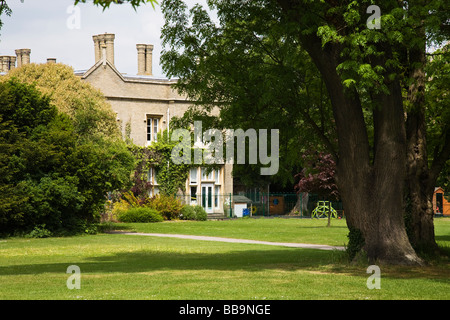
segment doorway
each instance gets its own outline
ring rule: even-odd
[[[213,189],[214,185],[212,184],[202,184],[201,195],[201,200],[202,198],[201,204],[204,209],[209,214],[213,213]]]

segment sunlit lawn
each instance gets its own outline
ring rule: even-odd
[[[348,231],[345,220],[337,219],[333,219],[330,227],[326,229],[327,219],[274,218],[268,219],[269,218],[245,219],[237,219],[225,221],[177,221],[161,223],[145,224],[117,224],[115,228],[140,232],[199,235],[247,239],[277,242],[311,243],[316,244],[322,244],[342,246],[348,241],[347,237]]]
[[[422,268],[396,267],[381,267],[381,290],[369,290],[366,285],[367,278],[366,265],[349,265],[343,252],[314,250],[247,244],[239,244],[138,236],[101,234],[97,235],[62,238],[34,239],[13,238],[0,240],[0,299],[222,299],[433,299],[450,299],[450,265],[447,259]],[[268,241],[305,242],[338,245],[346,243],[345,222],[334,220],[331,228],[326,228],[325,220],[268,219],[262,220],[242,219],[229,221],[187,222],[174,222],[145,225],[120,225],[142,232],[197,234],[255,239]],[[450,246],[450,219],[436,219],[436,234],[440,245]],[[66,272],[69,265],[78,265],[81,270],[81,290],[69,290],[65,284],[69,276]]]

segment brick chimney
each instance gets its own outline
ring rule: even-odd
[[[95,53],[95,63],[102,59],[102,46],[105,45],[106,47],[106,55],[107,59],[110,63],[114,65],[114,46],[115,34],[112,34],[107,33],[103,34],[95,35],[93,37]]]
[[[137,47],[138,55],[138,75],[152,75],[152,55],[154,46],[153,45],[143,44],[137,44],[136,47]]]
[[[0,72],[7,72],[15,68],[16,58],[15,56],[0,56]]]
[[[31,49],[17,49],[19,50],[15,50],[15,51],[17,58],[17,66],[18,68],[24,65],[26,65],[30,63],[30,61]]]

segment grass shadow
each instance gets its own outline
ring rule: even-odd
[[[79,266],[83,272],[92,273],[113,273],[118,272],[129,273],[148,272],[162,270],[166,271],[171,270],[175,271],[184,270],[199,270],[203,269],[220,271],[221,270],[236,271],[234,270],[258,271],[264,269],[275,269],[282,265],[288,265],[295,269],[301,269],[316,268],[330,263],[331,255],[342,254],[338,252],[291,248],[278,248],[280,249],[252,250],[242,250],[223,253],[202,253],[196,252],[185,253],[154,250],[146,250],[130,252],[121,252],[110,255],[97,256],[84,258],[78,261],[72,261],[57,263],[40,263],[5,266],[0,266],[0,275],[36,274],[65,272],[68,266],[72,264]]]

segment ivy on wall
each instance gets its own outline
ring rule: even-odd
[[[154,167],[156,171],[156,179],[161,194],[168,195],[172,195],[177,194],[178,190],[185,191],[185,183],[192,165],[186,164],[175,164],[171,159],[171,154],[172,150],[177,143],[170,140],[166,130],[158,135],[157,142],[153,142],[149,147],[143,147],[131,144],[130,147],[132,152],[136,159],[136,170],[133,179],[133,186],[131,190],[137,197],[146,198],[153,186],[148,177],[149,170]]]

